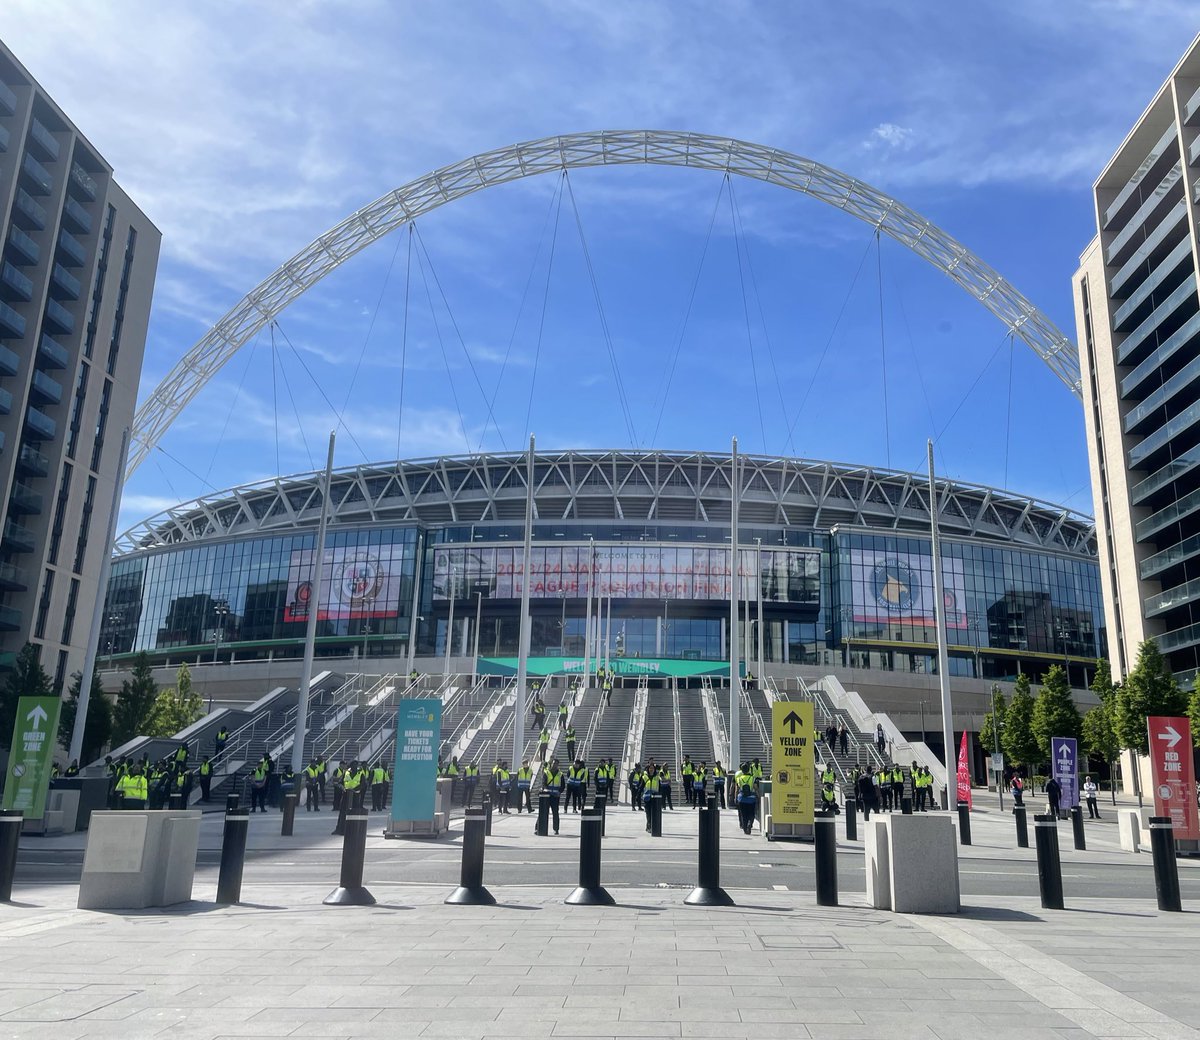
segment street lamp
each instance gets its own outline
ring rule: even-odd
[[[119,612],[113,612],[107,615],[107,621],[109,628],[109,634],[107,642],[107,655],[109,659],[109,666],[111,669],[115,646],[115,639],[112,629],[119,625],[123,620],[123,613]]]
[[[213,610],[216,620],[216,624],[214,632],[214,647],[212,663],[217,663],[220,646],[223,635],[225,620],[230,611],[226,600],[216,600],[213,605]]]

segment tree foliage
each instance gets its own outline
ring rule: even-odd
[[[1191,726],[1191,731],[1194,745],[1200,748],[1200,687],[1193,690],[1189,698],[1188,705],[1188,715]]]
[[[1146,754],[1148,750],[1146,719],[1150,716],[1178,716],[1187,713],[1188,703],[1154,640],[1147,640],[1140,643],[1137,664],[1116,692],[1114,719],[1116,733],[1122,747]]]
[[[1081,734],[1081,717],[1071,695],[1068,677],[1062,666],[1054,664],[1043,677],[1043,684],[1034,704],[1031,723],[1041,758],[1048,761],[1051,757],[1051,742],[1053,737],[1079,738]]]
[[[104,695],[98,675],[93,673],[89,703],[83,738],[80,765],[84,765],[98,757],[111,738],[113,729],[113,715],[112,702]],[[81,688],[82,674],[76,671],[61,710],[58,739],[62,748],[69,751],[77,714]]]
[[[145,726],[153,710],[158,694],[158,688],[153,678],[148,654],[143,650],[135,659],[131,679],[124,681],[119,692],[114,717],[114,745],[120,745],[138,735],[146,735]]]
[[[1036,765],[1038,753],[1038,742],[1032,727],[1034,700],[1027,675],[1019,674],[1016,680],[1011,700],[1005,713],[1002,746],[1009,760],[1014,766],[1019,764],[1031,769]]]
[[[1119,756],[1120,746],[1115,727],[1115,701],[1118,687],[1112,682],[1110,665],[1106,659],[1098,659],[1090,689],[1097,695],[1100,703],[1085,714],[1082,723],[1082,736],[1085,753],[1111,764]]]
[[[13,669],[0,693],[0,739],[6,746],[12,734],[19,698],[31,696],[45,697],[54,695],[50,678],[41,666],[38,648],[30,643],[26,643],[16,656]]]
[[[175,686],[165,688],[158,693],[153,709],[145,725],[145,735],[156,737],[170,737],[198,721],[204,714],[203,699],[193,686],[188,666],[185,662],[178,669]]]

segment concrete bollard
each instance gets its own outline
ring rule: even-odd
[[[240,902],[240,897],[249,822],[247,810],[235,808],[226,812],[224,825],[216,900],[217,904],[236,904]]]
[[[11,901],[13,884],[18,855],[20,837],[23,821],[23,810],[5,810],[0,812],[0,902]]]
[[[857,829],[857,800],[854,798],[845,798],[845,820],[846,838],[849,842],[858,840]]]
[[[1072,824],[1074,844],[1075,849],[1081,851],[1086,851],[1086,841],[1082,808],[1079,806],[1075,806],[1070,809],[1070,815]]]
[[[1150,817],[1149,823],[1158,910],[1169,912],[1182,912],[1178,870],[1174,842],[1172,821],[1170,817]]]
[[[298,803],[298,794],[294,793],[289,793],[283,798],[281,836],[293,836],[295,815]]]
[[[960,844],[964,846],[970,846],[972,842],[970,815],[970,808],[967,802],[963,801],[958,801],[957,806],[959,825],[959,836]]]
[[[821,906],[838,906],[837,858],[835,817],[827,814],[817,814],[814,821],[816,882],[817,903]]]
[[[1061,867],[1059,851],[1056,815],[1051,814],[1039,815],[1034,816],[1035,826],[1035,837],[1041,904],[1044,909],[1064,909]]]
[[[613,898],[601,884],[601,863],[603,808],[584,809],[581,819],[579,877],[578,887],[564,900],[569,905],[580,905],[593,906],[614,904]]]
[[[365,846],[369,817],[364,811],[345,815],[345,827],[339,887],[322,901],[326,905],[359,906],[375,905],[376,899],[362,884],[365,859]]]
[[[1015,806],[1012,810],[1016,828],[1016,833],[1017,847],[1022,848],[1029,848],[1029,843],[1026,812],[1026,807],[1022,805],[1020,806]]]
[[[550,794],[544,790],[539,794],[537,815],[535,825],[535,836],[548,837],[549,830]]]
[[[448,905],[494,905],[496,900],[483,884],[484,858],[486,839],[486,812],[483,808],[467,810],[464,825],[463,847],[459,886],[443,901]]]
[[[662,836],[662,796],[658,794],[653,794],[649,801],[649,824],[651,836],[657,838]]]
[[[606,819],[607,799],[607,795],[597,795],[594,800],[594,807],[600,816],[601,822],[601,837],[606,837]]]
[[[688,906],[733,906],[733,900],[720,886],[720,844],[719,837],[720,813],[714,806],[708,806],[699,810],[698,853],[698,884],[684,901]]]

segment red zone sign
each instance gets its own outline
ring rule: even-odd
[[[1154,792],[1155,815],[1171,817],[1174,839],[1200,840],[1200,822],[1197,815],[1196,784],[1193,762],[1192,739],[1189,721],[1187,717],[1147,717],[1147,723]]]

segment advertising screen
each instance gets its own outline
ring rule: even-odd
[[[403,563],[405,548],[397,544],[366,548],[352,547],[325,549],[318,620],[336,620],[396,617],[399,613],[403,582]],[[311,592],[311,578],[314,550],[298,550],[292,553],[289,567],[287,598],[284,610],[284,621],[307,621]]]
[[[853,618],[857,622],[927,626],[935,626],[935,597],[931,556],[917,553],[891,553],[869,550],[851,550],[851,569]],[[967,628],[965,588],[962,559],[942,558],[946,623],[949,628]]]

